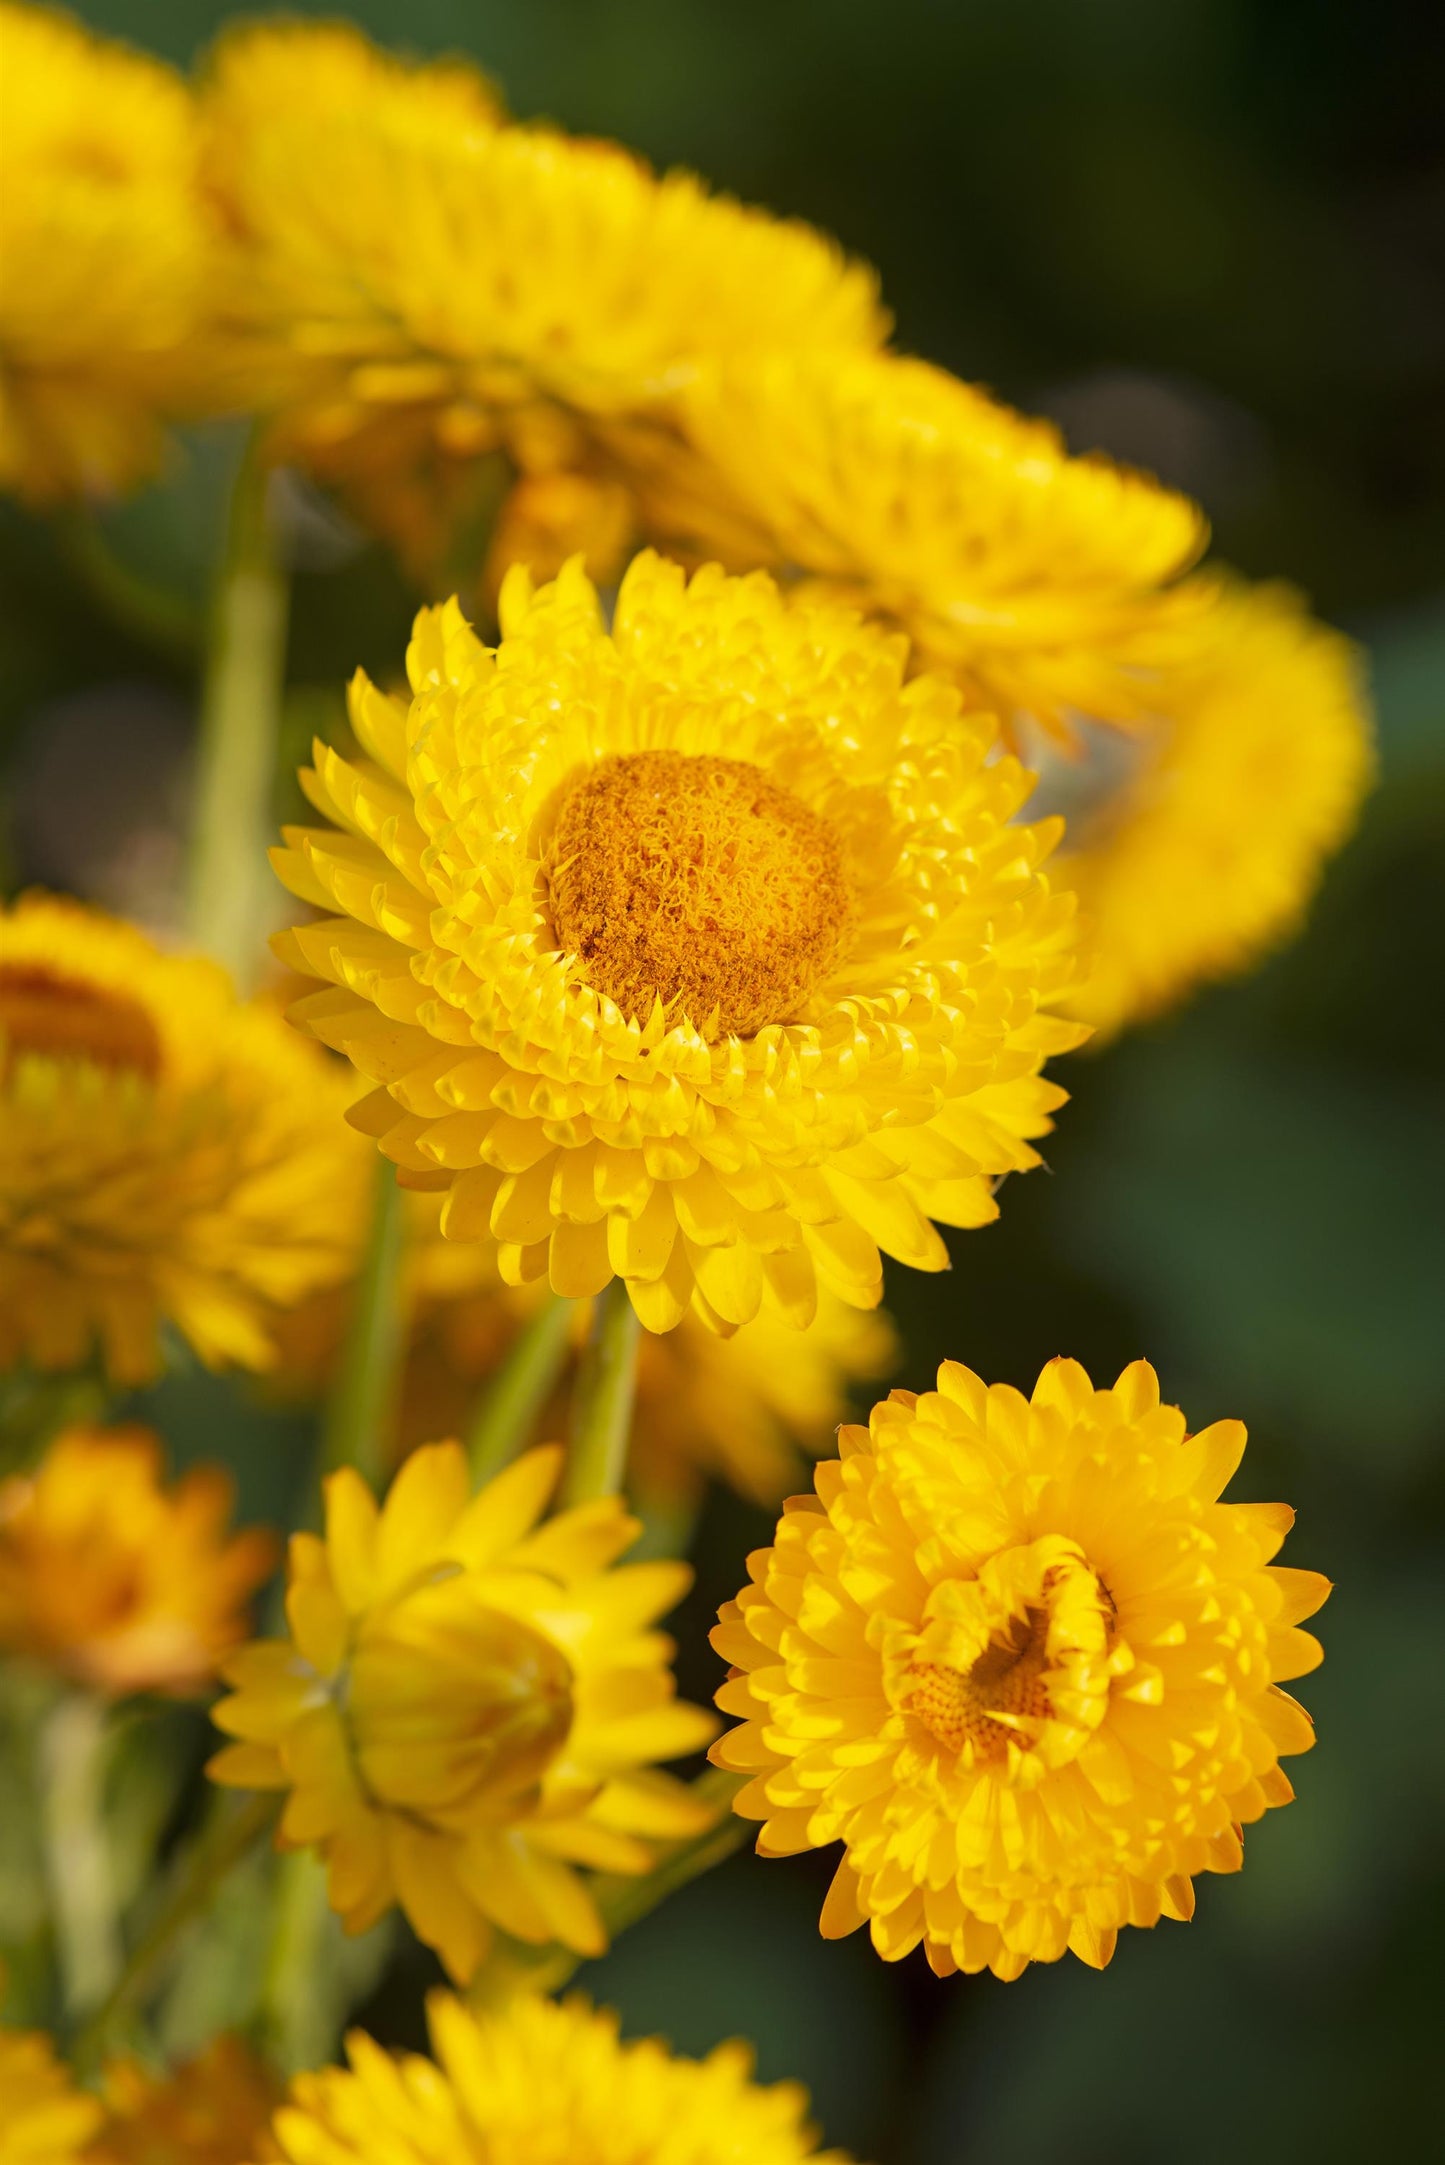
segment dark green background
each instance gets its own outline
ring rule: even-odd
[[[1240,1414],[1254,1439],[1236,1492],[1299,1505],[1289,1557],[1333,1575],[1325,1668],[1304,1686],[1322,1741],[1298,1770],[1299,1804],[1251,1832],[1243,1878],[1205,1883],[1195,1924],[1127,1935],[1102,1978],[1069,1961],[1016,1982],[930,1980],[918,1959],[889,1972],[858,1942],[826,1948],[812,1924],[826,1870],[740,1859],[635,1931],[592,1979],[636,2027],[660,2026],[688,2050],[741,2030],[757,2039],[763,2071],[807,2079],[831,2140],[891,2165],[1319,2161],[1438,2154],[1439,1939],[1444,1922],[1445,1480],[1445,1162],[1440,1147],[1445,927],[1445,154],[1439,94],[1445,47],[1426,10],[1314,0],[887,0],[477,0],[370,0],[354,18],[421,51],[465,47],[499,76],[515,108],[618,137],[776,208],[811,215],[879,263],[904,343],[1064,419],[1074,441],[1142,459],[1203,496],[1223,552],[1254,573],[1284,572],[1370,644],[1381,713],[1382,782],[1299,943],[1256,975],[1096,1058],[1078,1057],[1048,1170],[1009,1187],[999,1228],[959,1240],[950,1278],[889,1280],[915,1385],[945,1352],[1026,1387],[1050,1354],[1075,1352],[1101,1377],[1146,1352],[1194,1424]],[[7,878],[67,879],[112,900],[116,822],[146,830],[160,887],[192,692],[188,674],[77,595],[51,539],[14,513],[0,527],[0,747],[15,786]],[[394,669],[411,600],[378,556],[299,579],[292,679],[333,689],[358,660]],[[114,546],[182,591],[202,588],[216,500],[205,462],[110,525]],[[248,1457],[252,1498],[274,1492],[294,1431],[241,1414],[212,1387],[181,1383],[167,1402]],[[759,1530],[725,1500],[704,1525],[685,1671],[698,1695],[716,1680],[700,1629]],[[84,17],[186,59],[232,9],[167,0],[94,0]],[[407,1997],[394,1981],[373,2015],[402,2035]]]

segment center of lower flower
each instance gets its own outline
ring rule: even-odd
[[[563,802],[547,860],[553,927],[560,949],[577,957],[590,983],[630,1018],[645,1020],[656,999],[679,1010],[712,1040],[794,1020],[837,959],[853,911],[838,838],[826,819],[749,761],[655,749],[604,759]]]
[[[1028,1752],[1050,1733],[1056,1759],[1071,1756],[1101,1716],[1107,1689],[1106,1655],[1112,1623],[1109,1597],[1072,1542],[1052,1536],[999,1553],[970,1581],[946,1581],[933,1591],[924,1628],[914,1639],[895,1686],[895,1699],[947,1750],[987,1764],[1006,1760],[1010,1746]]]
[[[0,963],[0,1076],[7,1074],[17,1058],[28,1053],[54,1059],[78,1059],[109,1069],[130,1070],[154,1081],[161,1066],[161,1045],[154,1023],[141,1005],[126,995],[60,975],[40,963]]]
[[[443,1826],[459,1813],[472,1825],[480,1816],[508,1820],[525,1808],[570,1731],[573,1717],[572,1668],[552,1640],[521,1620],[482,1605],[465,1576],[456,1575],[425,1586],[366,1620],[353,1653],[345,1686],[344,1713],[361,1781],[375,1802]]]

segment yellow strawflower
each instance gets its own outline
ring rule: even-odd
[[[812,1321],[820,1285],[860,1308],[881,1295],[880,1250],[921,1269],[947,1266],[935,1221],[967,1227],[993,1219],[1000,1176],[1030,1166],[1062,1093],[1039,1074],[1045,1058],[1083,1033],[1045,1013],[1073,975],[1071,903],[1050,893],[1039,869],[1059,830],[1013,822],[1028,783],[986,718],[960,715],[954,691],[929,677],[904,686],[904,647],[829,605],[790,603],[766,576],[693,578],[647,553],[628,568],[609,633],[592,587],[575,565],[540,593],[517,571],[504,591],[502,645],[487,650],[452,605],[420,614],[409,654],[411,705],[356,680],[351,716],[366,757],[351,762],[320,746],[305,786],[332,827],[291,831],[277,868],[297,896],[333,913],[277,943],[293,965],[329,982],[291,1013],[379,1086],[351,1112],[412,1184],[446,1190],[441,1227],[451,1240],[496,1240],[502,1277],[585,1298],[620,1276],[648,1329],[669,1330],[690,1310],[724,1332],[769,1307],[799,1326]]]
[[[218,1726],[238,1739],[210,1764],[219,1782],[289,1791],[278,1837],[284,1847],[317,1846],[328,1863],[331,1902],[349,1931],[363,1931],[396,1902],[459,1982],[475,1973],[496,1926],[534,1944],[557,1940],[585,1955],[601,1951],[606,1933],[579,1866],[640,1873],[653,1861],[649,1840],[691,1834],[709,1822],[706,1808],[654,1763],[698,1750],[715,1731],[711,1715],[674,1699],[669,1640],[650,1627],[687,1589],[688,1567],[667,1562],[610,1568],[639,1531],[616,1497],[572,1509],[539,1526],[563,1456],[555,1446],[530,1452],[472,1498],[459,1445],[426,1446],[405,1462],[380,1512],[364,1482],[348,1468],[326,1483],[326,1537],[292,1537],[287,1608],[290,1637],[246,1646],[222,1670],[236,1691],[215,1710]]]
[[[1150,684],[1208,598],[1178,583],[1204,545],[1208,530],[1198,506],[1102,456],[1071,457],[1051,424],[1021,416],[931,365],[887,353],[783,354],[696,370],[686,392],[687,427],[696,456],[658,463],[647,493],[647,515],[654,530],[739,567],[780,564],[908,634],[916,666],[952,678],[970,704],[992,710],[1009,726],[1025,714],[1066,736],[1075,711],[1122,721],[1148,713]]]
[[[1314,622],[1287,589],[1228,590],[1188,659],[1167,672],[1157,691],[1158,713],[1129,746],[1118,778],[1084,797],[1058,861],[1058,883],[1074,887],[1090,925],[1093,968],[1071,998],[1071,1010],[1108,1033],[1167,1007],[1198,983],[1235,974],[1295,928],[1331,854],[1352,828],[1372,771],[1370,724],[1357,655],[1348,641]],[[1078,788],[1077,776],[1062,766],[1044,780],[1044,791]]]
[[[106,2119],[86,2165],[240,2165],[244,2159],[254,2165],[281,2156],[269,2134],[271,2117],[282,2098],[282,2086],[239,2036],[223,2034],[171,2074],[156,2077],[131,2057],[108,2064],[103,2086]]]
[[[162,1324],[177,1327],[206,1362],[263,1366],[270,1357],[267,1318],[347,1268],[348,1245],[334,1199],[350,1155],[342,1118],[349,1093],[345,1072],[307,1052],[273,1009],[238,1004],[222,971],[207,961],[164,955],[134,927],[63,902],[31,897],[0,913],[0,1372],[24,1362],[49,1371],[79,1367],[97,1350],[112,1381],[133,1384],[156,1372]]]
[[[1155,1372],[1140,1361],[1100,1391],[1077,1363],[1058,1359],[1045,1369],[1030,1400],[947,1362],[932,1393],[893,1393],[864,1427],[842,1429],[842,1458],[816,1469],[816,1494],[787,1505],[772,1547],[749,1559],[753,1584],[723,1610],[713,1645],[736,1669],[717,1700],[743,1722],[714,1746],[715,1760],[749,1775],[735,1809],[762,1822],[758,1851],[773,1857],[841,1841],[845,1850],[820,1920],[825,1937],[841,1937],[866,1922],[883,1958],[896,1961],[920,1944],[938,1974],[989,1969],[1006,1980],[1069,1949],[1097,1968],[1110,1961],[1119,1927],[1191,1916],[1194,1874],[1240,1868],[1243,1826],[1294,1794],[1278,1760],[1313,1744],[1310,1719],[1280,1685],[1317,1665],[1319,1643],[1297,1627],[1329,1594],[1324,1577],[1270,1564],[1294,1516],[1286,1506],[1218,1502],[1243,1455],[1245,1428],[1227,1420],[1189,1437],[1179,1410],[1160,1405]]]
[[[736,2042],[717,2047],[702,2063],[674,2056],[659,2039],[620,2043],[616,2017],[572,1998],[562,2005],[524,1996],[499,2013],[474,2015],[446,1994],[434,1994],[427,2005],[436,2063],[409,2054],[395,2059],[359,2032],[348,2038],[349,2067],[299,2076],[275,2126],[282,2150],[292,2165],[456,2165],[810,2165],[849,2165],[842,2152],[820,2152],[806,2120],[807,2094],[798,2084],[755,2085],[751,2048]]]
[[[0,2026],[0,2165],[81,2165],[82,2155],[102,2116],[99,2102],[78,2092],[46,2035]]]
[[[521,546],[539,570],[556,568],[575,548],[591,548],[594,572],[611,576],[633,529],[631,476],[671,440],[678,373],[697,354],[876,343],[886,332],[873,277],[812,230],[712,196],[687,173],[658,177],[623,148],[499,121],[484,85],[455,69],[405,68],[339,28],[261,24],[230,32],[217,47],[204,93],[208,172],[234,241],[222,264],[224,327],[252,402],[276,414],[276,452],[342,484],[371,523],[398,540],[420,570],[434,571],[454,524],[513,477],[521,482],[493,551],[497,566]],[[505,473],[488,475],[477,461],[499,452]]]
[[[163,448],[162,417],[197,393],[211,237],[197,185],[198,131],[191,95],[177,75],[157,60],[92,36],[66,14],[0,1],[0,487],[35,501],[114,492],[143,479],[159,462]]]
[[[0,1647],[111,1696],[143,1691],[190,1692],[210,1680],[220,1659],[247,1635],[246,1601],[273,1568],[277,1550],[269,1534],[256,1528],[228,1538],[235,1491],[229,1475],[217,1465],[194,1466],[169,1488],[163,1481],[160,1441],[146,1429],[67,1429],[50,1444],[35,1471],[0,1482]]]

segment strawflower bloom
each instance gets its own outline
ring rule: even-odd
[[[56,2055],[50,2039],[43,2034],[0,2026],[0,2165],[79,2165],[84,2147],[101,2120],[100,2102],[81,2093]]]
[[[378,1085],[351,1113],[412,1184],[445,1190],[442,1230],[451,1240],[495,1240],[502,1278],[586,1298],[620,1276],[648,1329],[671,1330],[689,1309],[724,1333],[769,1306],[797,1326],[813,1320],[820,1284],[858,1308],[880,1299],[882,1251],[923,1270],[948,1264],[936,1226],[987,1223],[1001,1175],[1030,1166],[1062,1093],[1039,1074],[1045,1059],[1085,1033],[1047,1013],[1074,975],[1072,902],[1051,894],[1040,869],[1060,829],[1014,823],[1029,783],[986,717],[962,715],[953,689],[925,676],[904,685],[904,646],[829,604],[792,603],[766,575],[684,574],[648,552],[627,570],[610,632],[578,566],[539,592],[516,570],[504,589],[500,648],[488,650],[452,605],[420,614],[409,654],[410,706],[357,679],[351,707],[363,761],[318,747],[307,790],[332,827],[290,831],[277,868],[298,897],[333,913],[280,939],[282,958],[329,983],[291,1013]]]
[[[118,491],[146,477],[161,460],[164,415],[196,397],[210,239],[197,184],[198,132],[191,96],[178,75],[158,61],[92,35],[63,13],[0,3],[0,487],[37,502]]]
[[[409,2055],[393,2058],[360,2032],[348,2038],[349,2068],[299,2075],[275,2126],[284,2157],[299,2165],[431,2165],[442,2158],[460,2165],[744,2165],[849,2165],[842,2152],[820,2152],[806,2119],[807,2093],[794,2082],[761,2087],[752,2080],[752,2049],[736,2041],[719,2047],[700,2063],[673,2055],[659,2039],[620,2043],[616,2017],[574,1998],[562,2004],[524,1995],[499,2013],[473,2014],[448,1995],[434,1993],[427,2006],[436,2062]]]
[[[1058,882],[1075,889],[1091,929],[1092,970],[1071,999],[1071,1010],[1106,1033],[1169,1007],[1198,983],[1234,975],[1295,929],[1331,855],[1353,826],[1373,769],[1368,709],[1356,652],[1344,638],[1317,624],[1285,588],[1229,589],[1190,658],[1165,673],[1156,694],[1159,712],[1128,746],[1122,763],[1103,755],[1103,787],[1077,768],[1045,769],[1044,793],[1078,802],[1057,867]]]
[[[473,1497],[458,1444],[424,1447],[405,1463],[380,1511],[361,1478],[347,1468],[326,1483],[326,1537],[298,1534],[291,1541],[286,1639],[252,1643],[223,1667],[234,1690],[214,1718],[236,1742],[211,1761],[212,1776],[224,1784],[289,1791],[278,1835],[283,1847],[317,1846],[329,1866],[330,1901],[349,1931],[363,1931],[397,1902],[458,1982],[473,1976],[497,1926],[533,1944],[556,1940],[584,1955],[602,1951],[606,1932],[578,1865],[638,1874],[654,1861],[649,1841],[693,1834],[709,1823],[708,1809],[654,1763],[698,1750],[715,1732],[713,1717],[674,1699],[670,1640],[650,1627],[687,1589],[688,1567],[664,1562],[610,1568],[639,1530],[615,1496],[566,1511],[539,1526],[563,1457],[556,1446],[531,1451]]]
[[[171,1485],[164,1483],[160,1441],[145,1428],[67,1429],[50,1444],[35,1471],[0,1482],[0,1647],[112,1697],[138,1691],[191,1692],[207,1684],[222,1657],[247,1636],[246,1601],[273,1568],[277,1551],[269,1534],[256,1528],[228,1537],[235,1492],[229,1475],[219,1466],[196,1466]]]
[[[749,1559],[751,1585],[723,1609],[713,1645],[735,1668],[718,1704],[744,1720],[713,1747],[717,1762],[748,1774],[735,1809],[762,1822],[758,1851],[773,1857],[841,1841],[845,1849],[821,1916],[823,1935],[840,1938],[866,1922],[882,1957],[896,1961],[921,1944],[938,1975],[989,1969],[1006,1980],[1069,1949],[1096,1968],[1110,1961],[1119,1928],[1192,1915],[1194,1875],[1240,1868],[1243,1826],[1294,1794],[1278,1760],[1313,1744],[1311,1721],[1280,1685],[1319,1663],[1318,1641],[1296,1628],[1329,1594],[1323,1576],[1271,1564],[1294,1515],[1286,1506],[1218,1502],[1245,1449],[1243,1425],[1224,1420],[1191,1437],[1143,1361],[1099,1391],[1076,1362],[1053,1361],[1028,1399],[947,1362],[930,1394],[895,1393],[861,1426],[841,1431],[841,1458],[816,1469],[816,1494],[788,1504],[772,1546]]]
[[[47,1372],[79,1367],[96,1351],[114,1383],[144,1382],[159,1366],[161,1326],[174,1325],[207,1363],[263,1367],[271,1357],[268,1318],[346,1270],[349,1250],[338,1223],[334,1194],[350,1156],[342,1125],[350,1078],[303,1046],[274,1009],[238,1004],[222,971],[209,961],[165,955],[132,926],[63,902],[31,897],[0,913],[0,1372],[25,1361]]]
[[[254,2165],[280,2157],[269,2133],[272,2115],[282,2100],[282,2085],[240,2037],[228,2034],[218,2038],[173,2072],[157,2077],[131,2057],[109,2063],[102,2086],[107,2118],[86,2165],[236,2165],[243,2159]]]
[[[621,147],[499,121],[480,82],[467,94],[457,69],[408,69],[334,27],[261,24],[229,33],[217,46],[204,95],[209,179],[233,238],[223,264],[222,324],[252,402],[275,415],[275,451],[341,485],[369,521],[399,541],[417,569],[435,571],[457,522],[491,508],[494,488],[518,481],[493,556],[503,564],[515,547],[549,570],[584,546],[599,577],[615,572],[634,524],[630,479],[638,463],[671,441],[678,374],[698,354],[877,343],[886,333],[873,276],[812,230],[710,195],[690,174],[658,175]]]
[[[1209,600],[1207,587],[1180,583],[1208,537],[1203,515],[1191,501],[1102,456],[1071,457],[1052,424],[1019,415],[935,366],[889,354],[781,354],[700,368],[686,391],[687,427],[697,456],[659,464],[647,496],[647,517],[655,531],[736,566],[781,565],[907,634],[917,667],[951,678],[969,703],[993,711],[1008,725],[1027,715],[1067,739],[1077,712],[1126,723],[1148,712],[1150,684]]]

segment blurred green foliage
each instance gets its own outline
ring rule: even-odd
[[[1296,579],[1369,643],[1381,705],[1382,779],[1358,836],[1333,869],[1303,939],[1257,974],[1104,1053],[1077,1057],[1048,1172],[1010,1186],[999,1227],[958,1241],[950,1277],[889,1280],[914,1384],[946,1353],[1026,1387],[1049,1355],[1074,1352],[1102,1378],[1146,1352],[1195,1424],[1238,1413],[1253,1434],[1238,1492],[1297,1504],[1291,1558],[1333,1574],[1325,1669],[1304,1686],[1322,1741],[1298,1772],[1299,1804],[1251,1833],[1244,1877],[1205,1885],[1194,1925],[1126,1935],[1107,1975],[1068,1962],[1009,1986],[885,1970],[858,1941],[827,1948],[813,1930],[826,1860],[735,1861],[643,1923],[582,1981],[691,2051],[738,2031],[756,2039],[763,2073],[808,2080],[829,2137],[884,2165],[1258,2162],[1432,2152],[1445,1765],[1438,1681],[1445,1630],[1445,1158],[1441,1144],[1445,903],[1445,309],[1441,17],[1394,1],[1298,0],[891,0],[362,0],[355,19],[397,43],[478,54],[522,113],[545,112],[826,224],[880,265],[904,343],[1062,417],[1074,442],[1139,458],[1203,497],[1225,555]],[[0,745],[13,799],[3,877],[71,883],[115,903],[114,806],[165,857],[175,709],[192,696],[182,639],[203,595],[228,447],[224,431],[197,444],[170,483],[105,522],[105,547],[172,598],[183,645],[139,622],[92,553],[78,600],[75,542],[10,513],[0,523]],[[378,550],[299,577],[290,674],[298,738],[356,664],[395,671],[412,601]],[[143,1405],[181,1451],[229,1458],[248,1514],[284,1511],[311,1448],[307,1422],[263,1413],[229,1386],[182,1371]],[[680,1620],[684,1684],[704,1697],[717,1679],[702,1633],[766,1524],[719,1497],[698,1534],[699,1584]],[[217,0],[89,0],[84,17],[185,60],[232,11]],[[415,2039],[422,1961],[403,1955],[367,2010],[380,2035]],[[209,1976],[242,1939],[255,1903],[241,1887],[191,1979]],[[198,1723],[175,1747],[188,1775],[202,1749]]]

